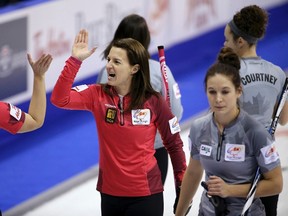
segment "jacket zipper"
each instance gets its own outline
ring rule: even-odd
[[[223,142],[225,139],[224,130],[226,129],[224,128],[222,133],[219,133],[218,138],[218,143],[216,156],[216,160],[219,161],[221,160],[221,155]]]
[[[124,126],[124,106],[123,108],[124,101],[124,97],[120,98],[122,97],[119,98],[119,102],[120,116],[120,125],[123,126]]]

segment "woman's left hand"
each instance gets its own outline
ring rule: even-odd
[[[229,186],[228,184],[224,182],[224,180],[217,176],[210,176],[207,182],[206,182],[208,186],[208,195],[213,196],[215,196],[216,195],[221,197],[224,198],[228,197],[229,193]]]

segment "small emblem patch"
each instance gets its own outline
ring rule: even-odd
[[[9,104],[10,106],[10,115],[12,116],[18,121],[20,120],[22,113],[21,109],[20,109],[17,107],[11,104]]]
[[[88,88],[89,87],[85,84],[77,86],[76,86],[72,88],[74,90],[78,92],[80,92]]]
[[[105,119],[107,123],[111,123],[111,124],[115,123],[117,114],[117,110],[112,108],[108,108],[106,112],[106,119]]]
[[[177,118],[175,115],[175,117],[169,120],[169,124],[171,133],[174,134],[181,131],[181,129]]]

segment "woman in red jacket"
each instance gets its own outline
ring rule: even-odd
[[[101,194],[101,210],[103,216],[127,216],[131,215],[144,216],[163,216],[163,185],[161,179],[161,174],[154,155],[154,142],[157,130],[159,130],[164,144],[170,155],[174,171],[175,184],[177,191],[181,184],[186,165],[185,155],[183,149],[183,143],[179,134],[180,128],[177,119],[171,112],[163,97],[153,89],[150,83],[149,66],[149,55],[146,49],[136,40],[129,38],[117,40],[112,45],[107,60],[108,84],[99,84],[83,85],[72,88],[75,77],[83,61],[94,53],[96,48],[88,50],[88,34],[87,30],[81,30],[75,39],[72,51],[72,56],[68,59],[52,93],[51,102],[58,107],[66,109],[85,110],[92,112],[96,122],[98,133],[100,153],[98,182],[97,189]]]

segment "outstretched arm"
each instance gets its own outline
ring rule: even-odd
[[[22,133],[31,131],[35,130],[39,128],[43,125],[45,117],[46,109],[46,97],[45,78],[45,74],[49,67],[52,61],[52,56],[49,54],[43,54],[35,63],[32,59],[30,54],[27,54],[27,58],[30,65],[32,69],[34,74],[33,89],[32,97],[30,103],[28,113],[25,113],[25,119],[24,123],[18,133]]]

